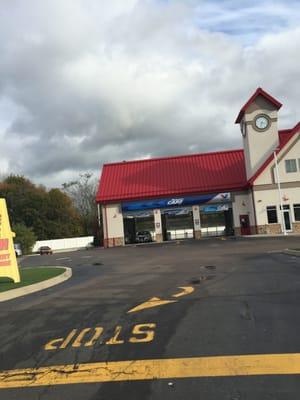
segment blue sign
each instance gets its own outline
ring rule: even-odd
[[[142,201],[130,202],[122,203],[122,211],[133,211],[151,209],[158,209],[175,206],[174,207],[190,205],[196,205],[216,202],[221,203],[230,201],[230,193],[220,193],[218,194],[213,194],[194,196],[179,197],[156,199],[146,200]]]
[[[210,205],[206,206],[201,209],[201,213],[211,213],[223,211],[227,211],[229,209],[228,204],[223,204],[225,205]]]

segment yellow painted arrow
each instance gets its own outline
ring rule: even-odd
[[[172,303],[177,302],[177,300],[163,300],[157,297],[153,297],[147,301],[129,310],[127,313],[137,312],[142,310],[159,306]],[[191,286],[186,286],[182,287],[178,287],[178,288],[183,290],[182,291],[176,294],[172,295],[172,297],[176,298],[184,296],[189,294],[193,292],[194,288]]]
[[[173,303],[178,301],[176,300],[163,300],[157,297],[153,297],[147,301],[129,310],[127,313],[130,313],[143,310],[149,308],[151,308],[163,305]]]
[[[183,291],[172,296],[173,297],[177,298],[180,297],[190,294],[193,292],[194,292],[194,288],[191,286],[187,286],[183,287],[180,287],[178,288],[183,290]]]

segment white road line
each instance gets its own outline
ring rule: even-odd
[[[92,258],[92,256],[83,256],[80,258]]]
[[[71,258],[69,257],[65,257],[61,258],[57,258],[56,261],[65,260],[67,260],[71,261]]]

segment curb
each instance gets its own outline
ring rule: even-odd
[[[295,256],[300,257],[300,251],[288,249],[285,249],[283,252],[284,254],[291,255]]]
[[[0,302],[6,301],[40,291],[51,287],[59,284],[71,278],[72,274],[72,269],[68,267],[64,267],[54,266],[57,268],[65,269],[65,272],[59,275],[44,281],[40,282],[30,285],[15,289],[12,289],[0,294]],[[43,268],[42,266],[38,268]]]
[[[264,234],[246,235],[235,235],[235,237],[243,239],[259,239],[278,238],[296,238],[300,236],[300,234],[296,233],[289,233],[288,235],[280,234]]]

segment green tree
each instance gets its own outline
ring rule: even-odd
[[[71,200],[65,193],[58,189],[52,189],[48,192],[45,187],[36,185],[26,178],[22,176],[11,175],[3,180],[0,184],[0,197],[6,198],[10,220],[12,225],[21,224],[32,229],[39,241],[40,240],[79,236],[83,234],[83,224],[80,215],[73,205]]]
[[[31,252],[34,245],[37,239],[32,229],[27,227],[23,224],[18,223],[18,224],[13,225],[13,230],[17,236],[13,239],[15,243],[19,243],[21,246],[22,251],[25,255]]]

